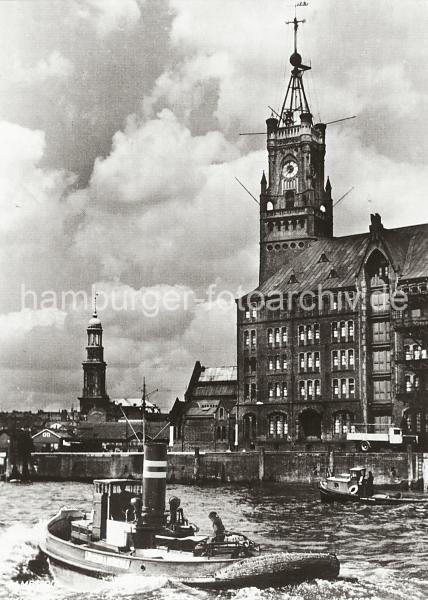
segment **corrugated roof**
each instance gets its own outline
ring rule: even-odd
[[[196,399],[209,397],[213,397],[236,396],[237,390],[237,382],[230,382],[226,383],[220,382],[213,382],[211,383],[205,383],[202,385],[197,385],[192,393],[192,398]]]
[[[287,263],[255,290],[265,295],[289,292],[299,292],[310,290],[316,291],[320,284],[327,289],[344,288],[353,286],[371,241],[368,233],[332,238],[325,238],[314,241],[308,247],[297,254],[287,255]],[[401,279],[424,277],[428,277],[428,224],[424,224],[393,229],[383,229],[381,235],[394,264],[395,268],[399,270]],[[322,253],[327,257],[327,261],[320,260]]]
[[[237,366],[223,366],[219,367],[204,367],[199,378],[199,382],[231,381],[237,381]]]

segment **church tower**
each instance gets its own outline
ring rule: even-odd
[[[84,377],[82,397],[79,397],[81,414],[87,416],[89,420],[101,421],[106,420],[109,408],[109,399],[106,393],[106,364],[104,361],[104,349],[102,343],[102,337],[103,331],[101,322],[97,314],[95,305],[94,313],[88,324],[87,331],[87,345],[86,349],[87,355],[86,359],[82,364]]]
[[[289,257],[310,245],[311,241],[323,237],[333,237],[333,222],[331,188],[329,180],[325,183],[324,166],[326,125],[322,123],[314,124],[304,89],[303,73],[311,68],[303,64],[301,55],[297,51],[297,32],[300,21],[294,18],[294,53],[289,57],[292,68],[289,83],[280,113],[273,113],[267,121],[267,144],[269,168],[267,181],[264,172],[261,182],[260,209],[260,267],[259,278],[261,283],[267,279],[286,263]]]

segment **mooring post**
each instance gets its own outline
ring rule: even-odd
[[[422,462],[423,482],[423,490],[426,492],[428,489],[428,453],[423,453],[422,457],[423,463]]]
[[[331,450],[329,453],[329,464],[328,468],[331,475],[333,475],[334,471],[334,450]]]
[[[194,480],[197,481],[199,480],[200,468],[200,452],[199,447],[195,447],[194,452],[194,471],[193,469]]]
[[[262,448],[260,448],[259,459],[259,481],[264,481],[265,475],[265,450],[262,446]]]
[[[408,483],[409,487],[410,487],[414,479],[413,460],[413,452],[412,445],[408,443],[407,448],[407,463],[408,479]]]

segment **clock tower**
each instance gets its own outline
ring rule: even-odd
[[[333,222],[331,188],[329,180],[325,183],[324,165],[326,124],[320,123],[314,124],[304,89],[303,73],[311,68],[303,64],[301,55],[297,51],[297,32],[300,21],[294,18],[294,52],[290,58],[292,69],[286,93],[280,113],[273,113],[267,120],[268,180],[264,173],[261,182],[260,209],[260,267],[259,278],[261,283],[270,277],[287,262],[288,258],[306,248],[314,240],[324,237],[333,237]]]

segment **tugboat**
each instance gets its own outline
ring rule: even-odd
[[[149,443],[144,445],[143,482],[127,479],[94,480],[93,509],[89,515],[79,510],[63,508],[48,522],[44,541],[40,546],[41,553],[47,558],[53,575],[66,583],[72,572],[84,577],[104,579],[126,574],[167,577],[170,581],[200,588],[225,589],[253,586],[260,588],[278,586],[319,578],[332,580],[339,576],[339,561],[333,553],[262,553],[259,546],[242,534],[226,533],[213,539],[208,536],[198,534],[198,528],[185,518],[178,498],[171,498],[167,514],[165,510],[167,454],[165,444]]]
[[[329,476],[320,482],[319,486],[321,502],[356,502],[369,505],[397,505],[413,503],[427,503],[428,499],[413,497],[403,497],[400,492],[393,494],[374,493],[373,484],[373,477],[370,471],[366,478],[366,469],[361,467],[350,468],[349,473],[333,476]]]

